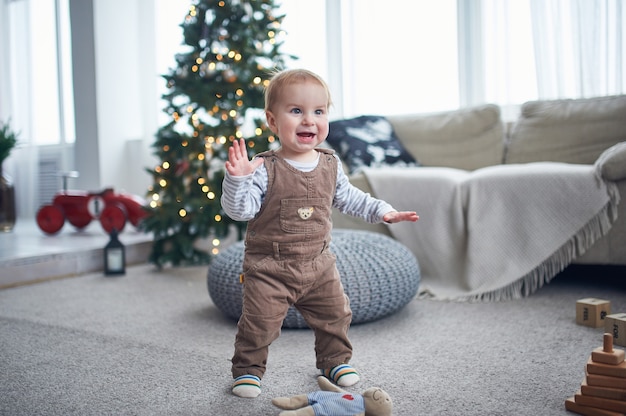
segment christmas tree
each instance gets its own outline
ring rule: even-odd
[[[153,148],[161,163],[147,171],[153,176],[153,184],[148,190],[148,215],[141,225],[144,231],[153,233],[154,239],[149,261],[160,267],[166,264],[179,265],[206,264],[219,249],[220,240],[235,228],[240,238],[246,223],[236,223],[226,216],[220,205],[221,187],[228,148],[232,141],[244,137],[247,141],[251,155],[268,149],[275,140],[263,119],[264,89],[273,70],[282,68],[288,56],[280,52],[282,15],[276,15],[278,7],[273,0],[195,0],[182,24],[184,51],[175,56],[177,66],[164,76],[167,83],[167,92],[162,96],[166,102],[165,111],[172,119],[158,130]],[[211,254],[198,246],[198,239],[212,238]]]

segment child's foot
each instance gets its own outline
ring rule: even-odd
[[[348,387],[353,385],[359,382],[360,378],[357,371],[351,366],[347,364],[343,364],[327,369],[322,370],[322,374],[329,379],[338,385],[344,387]]]
[[[252,375],[245,375],[235,378],[233,383],[232,392],[235,395],[244,398],[254,398],[260,395],[261,391],[261,387],[260,378],[256,376]]]

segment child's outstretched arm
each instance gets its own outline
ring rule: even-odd
[[[420,218],[415,212],[403,211],[399,212],[395,211],[390,211],[392,212],[387,213],[383,216],[383,220],[387,223],[395,223],[403,221],[408,221],[415,222]]]
[[[245,141],[243,138],[238,141],[235,140],[229,150],[228,155],[228,159],[225,163],[225,167],[228,173],[233,176],[245,176],[254,172],[263,162],[263,158],[256,158],[251,161],[248,157]]]

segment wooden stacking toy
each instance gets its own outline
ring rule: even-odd
[[[583,415],[592,416],[618,416],[626,414],[626,371],[625,350],[613,349],[613,335],[605,332],[603,339],[603,346],[593,350],[591,356],[586,365],[586,374],[580,388],[573,397],[568,398],[565,402],[565,408],[569,411]]]

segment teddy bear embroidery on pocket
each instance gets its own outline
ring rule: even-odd
[[[312,215],[314,211],[314,208],[312,207],[301,207],[303,208],[298,208],[298,213],[301,219],[305,220],[309,219]]]

